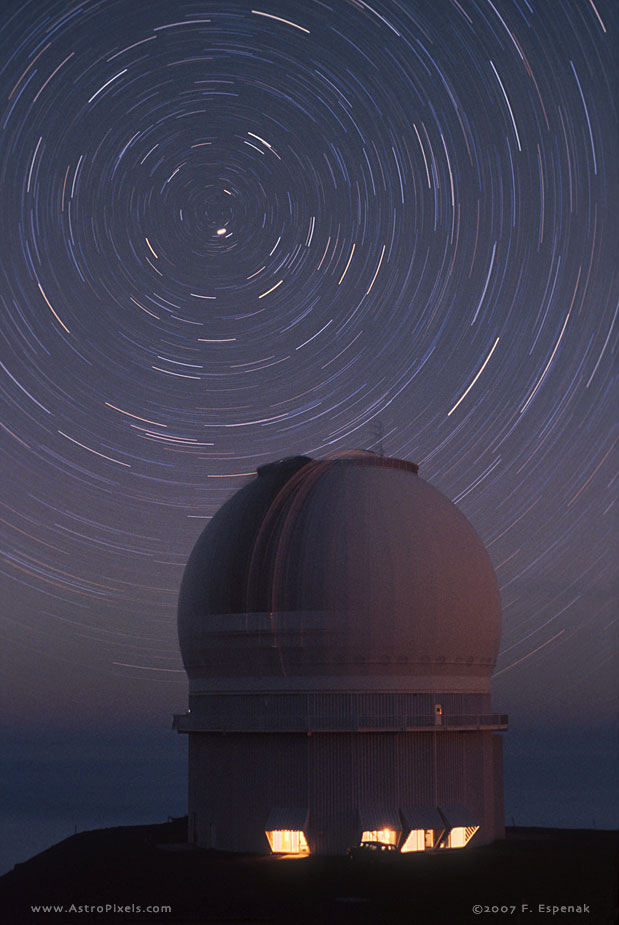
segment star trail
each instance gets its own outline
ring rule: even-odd
[[[377,425],[386,453],[419,462],[421,475],[458,503],[480,533],[495,563],[503,598],[503,641],[494,699],[505,711],[611,711],[617,626],[612,606],[614,530],[613,365],[617,312],[617,6],[609,0],[269,0],[256,9],[241,0],[80,0],[12,0],[3,5],[0,122],[3,431],[3,622],[9,684],[22,715],[36,715],[41,703],[74,704],[85,678],[96,678],[101,693],[83,695],[105,711],[115,684],[146,713],[155,702],[168,714],[183,701],[186,681],[176,641],[175,607],[182,569],[197,535],[222,502],[264,462],[295,453],[323,456],[336,450],[377,446]]]

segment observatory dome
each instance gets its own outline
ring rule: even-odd
[[[223,504],[198,539],[185,569],[179,598],[178,627],[183,658],[192,691],[362,690],[487,692],[498,651],[500,630],[500,601],[498,587],[489,557],[473,526],[450,500],[417,475],[417,465],[360,450],[338,457],[318,460],[297,456],[261,467],[256,477]]]

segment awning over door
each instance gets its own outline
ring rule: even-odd
[[[284,830],[293,831],[305,831],[307,826],[309,813],[308,808],[304,807],[279,807],[271,809],[265,827],[265,831],[280,831]]]
[[[439,809],[449,828],[464,827],[472,827],[479,826],[480,820],[467,808],[460,804],[441,804]]]
[[[402,825],[397,808],[373,807],[364,807],[359,809],[359,820],[362,831],[377,831],[387,829],[400,832],[402,829]]]
[[[401,813],[407,828],[411,830],[443,830],[446,826],[444,821],[436,807],[430,806],[403,807]]]

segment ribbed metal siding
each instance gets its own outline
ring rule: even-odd
[[[310,828],[313,850],[322,853],[340,853],[359,841],[357,813],[356,788],[355,784],[357,772],[355,752],[351,746],[354,736],[327,733],[310,736],[309,764],[310,809],[311,815]],[[349,739],[347,748],[344,741]]]
[[[467,787],[468,767],[466,759],[466,733],[456,732],[437,735],[436,747],[437,751],[437,789],[438,803],[466,803]]]
[[[264,825],[266,831],[285,830],[305,832],[308,824],[308,819],[309,811],[307,807],[300,807],[276,807],[271,809]]]
[[[268,852],[264,831],[270,811],[278,807],[308,807],[309,813],[307,834],[311,852],[341,853],[360,840],[359,809],[365,806],[400,808],[461,803],[480,820],[479,842],[502,836],[502,829],[495,835],[502,780],[497,777],[499,761],[492,733],[415,732],[411,733],[226,734],[194,733],[190,734],[190,817],[195,811],[199,842],[209,844],[212,831],[216,836],[215,846],[227,850]]]
[[[194,781],[200,781],[190,792],[190,813],[196,812],[200,842],[207,844],[205,835],[213,825],[216,831],[215,847],[225,850],[266,852],[270,849],[264,833],[270,812],[275,808],[285,806],[307,806],[307,736],[279,735],[274,742],[270,736],[246,734],[224,735],[198,733],[190,736],[190,764],[195,766]]]

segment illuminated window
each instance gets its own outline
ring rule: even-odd
[[[437,807],[428,805],[420,805],[411,807],[405,807],[400,810],[405,827],[405,831],[409,833],[401,849],[402,852],[423,851],[438,848],[445,834],[447,826]]]
[[[413,829],[409,834],[401,849],[403,853],[433,849],[439,842],[443,834],[444,830],[424,829]]]
[[[309,847],[305,833],[308,828],[308,819],[309,815],[307,807],[300,807],[278,807],[271,809],[265,823],[265,831],[272,853],[301,855],[309,853]]]
[[[479,828],[479,826],[459,826],[451,829],[447,838],[441,847],[450,848],[461,848],[466,846],[470,841]]]
[[[388,828],[384,828],[379,830],[367,830],[363,831],[361,841],[362,844],[368,842],[378,842],[382,844],[389,844],[397,846],[399,832]]]
[[[265,831],[270,845],[272,853],[299,854],[309,854],[309,847],[304,832],[297,830],[280,829],[280,830]]]
[[[463,848],[468,844],[480,827],[476,822],[476,814],[464,806],[457,804],[443,804],[438,808],[449,830],[447,836],[440,844],[440,848]]]
[[[421,851],[425,850],[425,830],[421,829],[415,829],[410,832],[401,849],[402,853]]]

